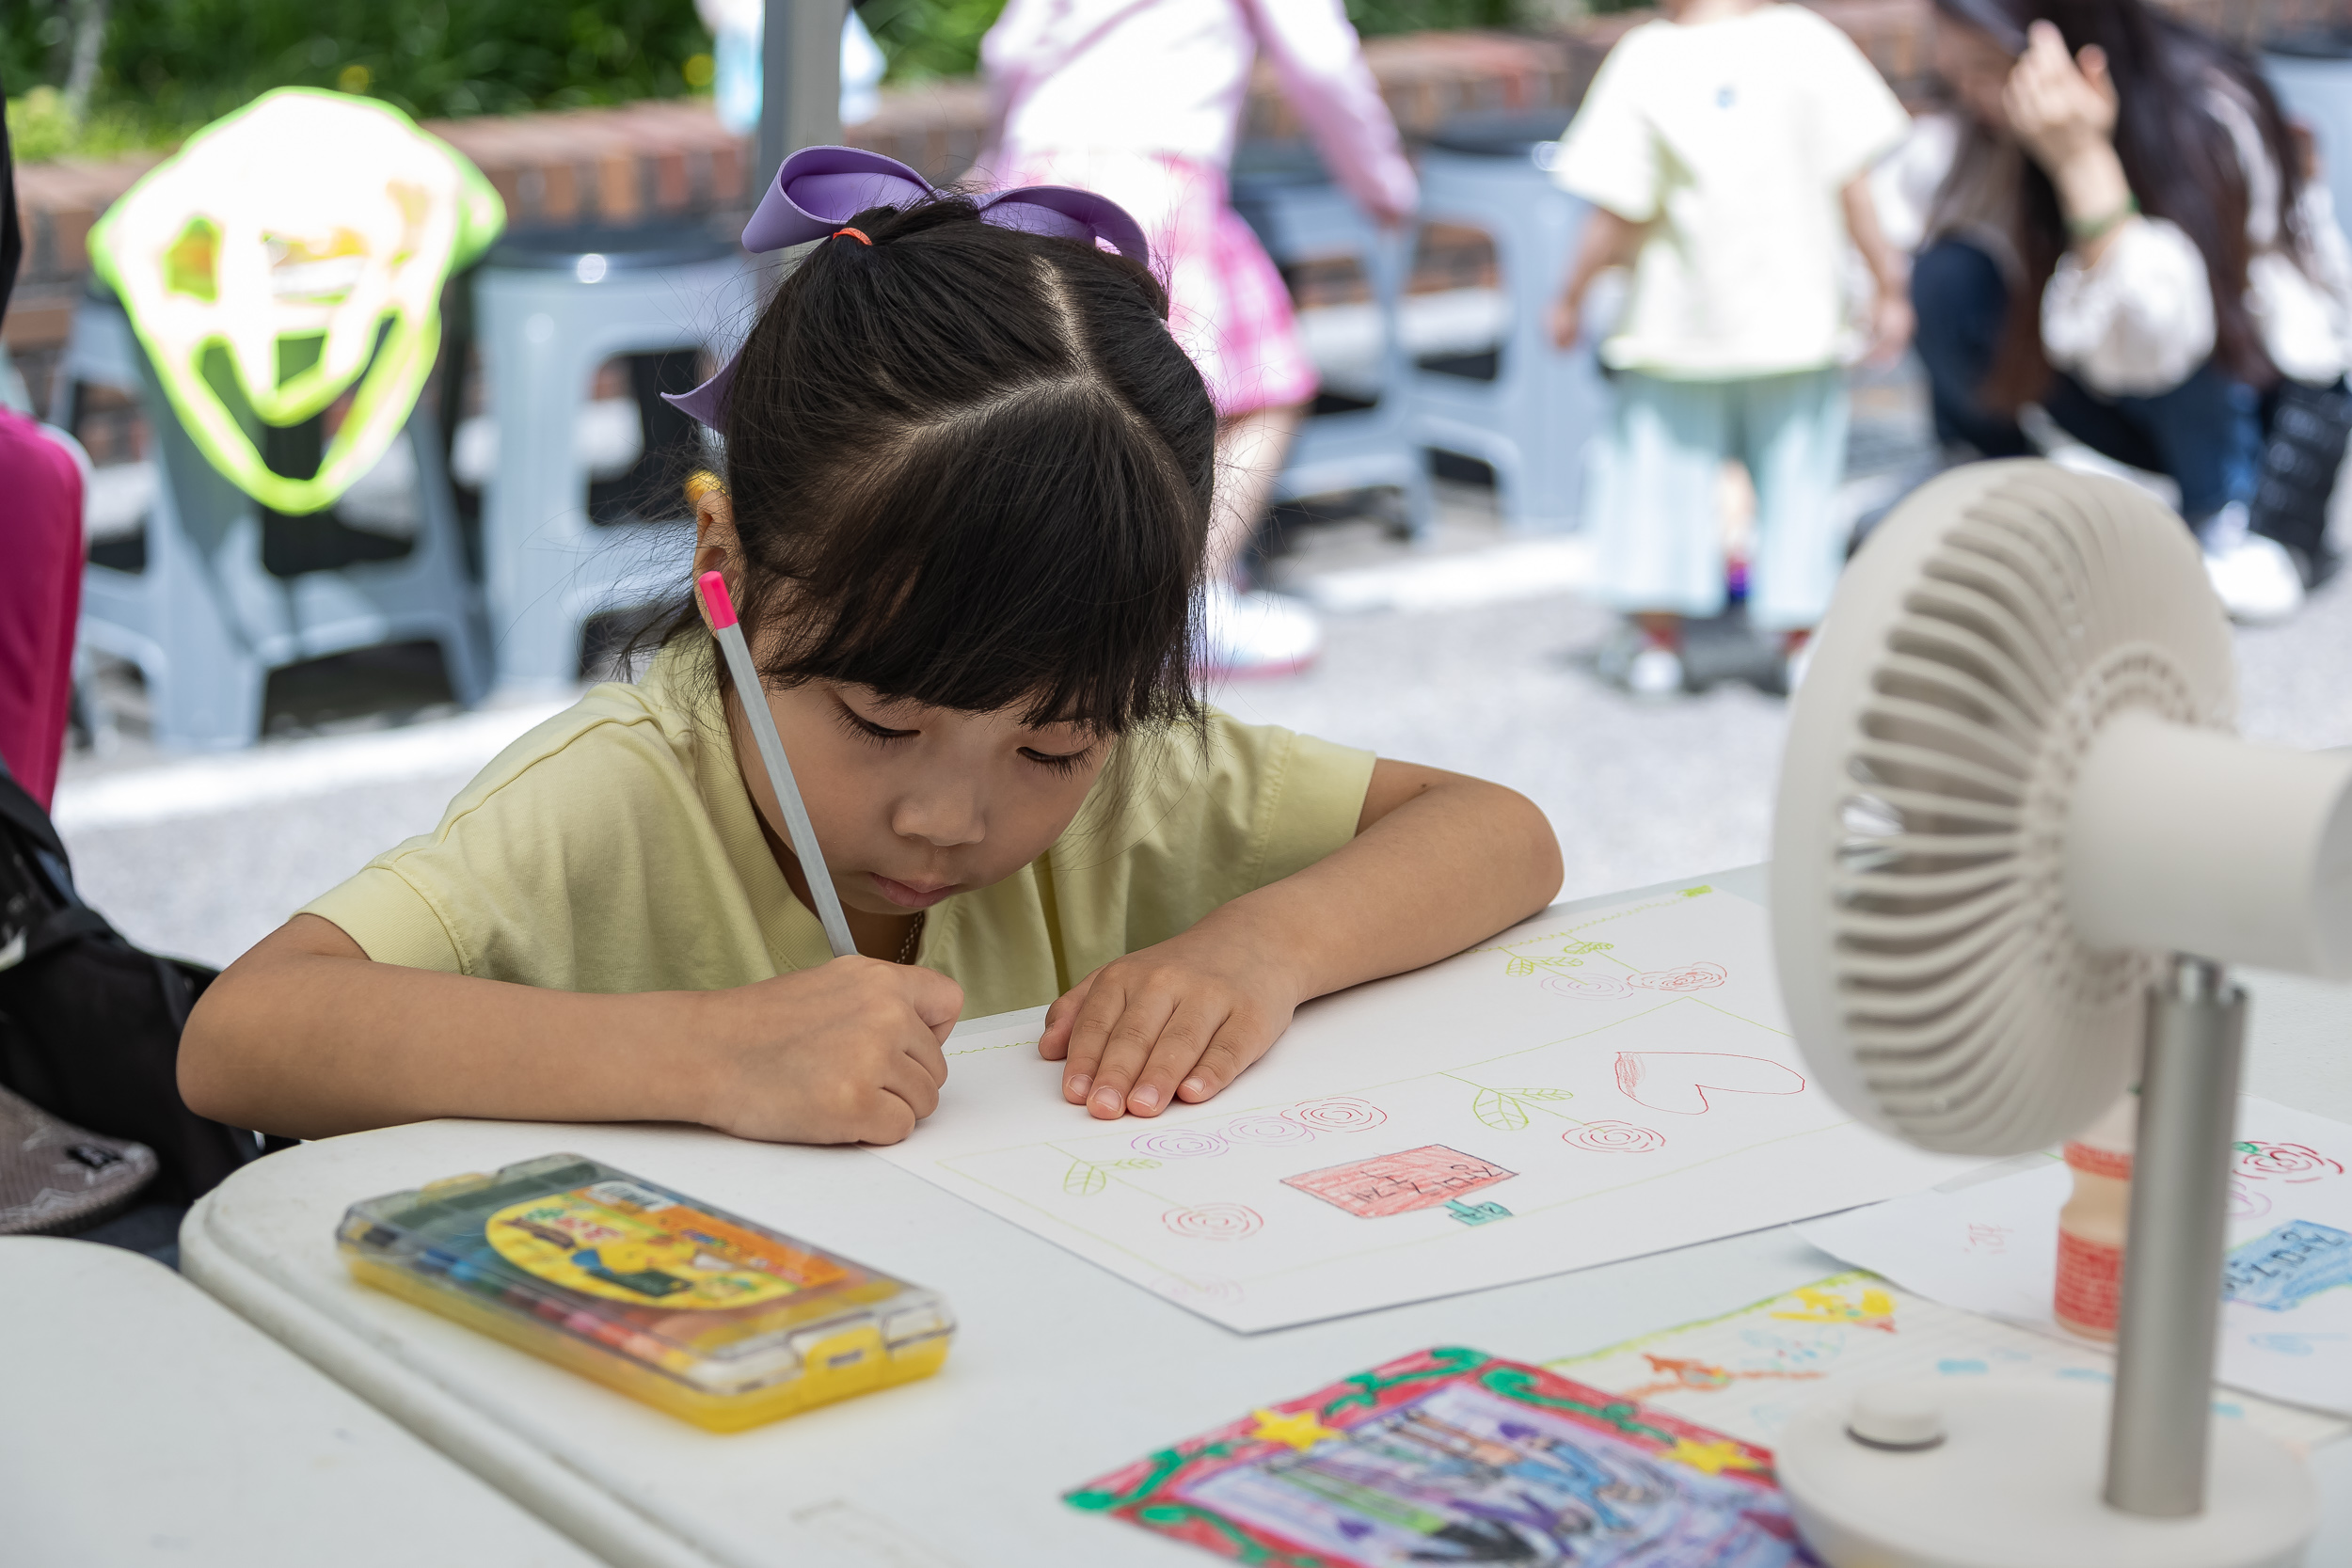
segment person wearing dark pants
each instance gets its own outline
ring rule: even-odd
[[[2352,359],[2352,250],[2273,92],[2241,53],[2144,0],[1936,0],[1935,71],[1951,91],[1952,112],[1924,117],[1873,182],[1888,234],[1912,250],[1917,346],[1930,376],[1938,440],[1953,455],[2022,456],[2059,433],[2110,458],[2171,478],[2217,592],[2239,621],[2280,620],[2300,606],[2307,578],[2326,569],[2324,515],[2351,402],[2339,388]]]
[[[2156,394],[2101,396],[2063,371],[2055,372],[2040,403],[2057,425],[2088,447],[2132,467],[2170,476],[2179,486],[2181,514],[2195,525],[2251,498],[2264,437],[2261,393],[2209,360],[2177,386]],[[1963,239],[1948,238],[1930,245],[1913,263],[1912,293],[1918,322],[1915,341],[1929,375],[1936,436],[1944,445],[1964,444],[1987,458],[2031,455],[2036,450],[2013,415],[1988,405],[1984,394],[2008,314],[2010,289],[1994,259]]]

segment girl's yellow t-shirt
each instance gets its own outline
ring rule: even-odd
[[[695,639],[663,651],[639,684],[603,684],[508,747],[453,800],[436,830],[395,847],[303,910],[335,923],[374,960],[569,990],[608,993],[737,987],[830,959],[818,919],[792,895],[762,835],[723,722],[710,644]],[[1001,883],[954,895],[930,910],[915,960],[960,982],[967,1019],[1048,1003],[1100,964],[1180,933],[1224,902],[1312,864],[1352,838],[1369,784],[1373,754],[1212,711],[1205,748],[1197,731],[1126,736],[1070,829],[1039,859]]]

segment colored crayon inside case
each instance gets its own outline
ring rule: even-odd
[[[940,1296],[598,1162],[562,1153],[353,1204],[339,1228],[339,1245],[357,1278],[595,1379],[710,1431],[734,1432],[834,1401],[929,1375],[944,1363],[956,1325]]]

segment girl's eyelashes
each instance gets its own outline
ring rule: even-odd
[[[1094,750],[1092,745],[1072,752],[1056,754],[1041,752],[1034,748],[1021,748],[1021,754],[1029,761],[1057,774],[1069,774],[1078,769]]]
[[[877,724],[859,714],[847,704],[836,699],[836,715],[843,728],[853,736],[880,744],[914,736],[918,731],[908,729],[895,729]]]

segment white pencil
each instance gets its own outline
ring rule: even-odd
[[[850,956],[857,951],[781,740],[724,581],[719,571],[702,574],[698,585],[760,754],[786,821],[791,849],[799,859],[834,958]]]

